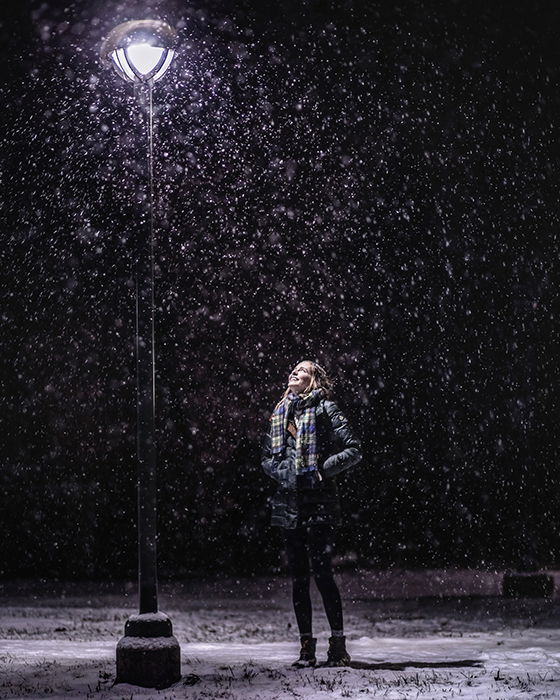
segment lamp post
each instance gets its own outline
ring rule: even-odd
[[[136,96],[147,109],[147,165],[148,171],[145,216],[137,235],[135,277],[136,289],[137,432],[138,482],[138,526],[139,614],[131,616],[125,624],[125,635],[117,644],[117,683],[124,682],[146,687],[159,688],[167,687],[180,679],[180,647],[172,632],[171,620],[158,610],[157,593],[157,557],[156,553],[157,525],[155,410],[154,257],[153,173],[153,84],[166,73],[173,58],[177,35],[169,25],[159,20],[139,20],[126,22],[114,28],[102,44],[100,54],[103,61],[114,68],[120,77],[133,84]]]

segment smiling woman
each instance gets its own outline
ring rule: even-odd
[[[293,393],[300,394],[308,387],[311,381],[312,371],[313,371],[311,362],[302,362],[291,372],[288,381],[288,391],[292,391]]]
[[[300,658],[292,665],[299,667],[315,666],[316,662],[316,641],[312,632],[312,611],[309,589],[311,571],[320,592],[331,629],[327,665],[345,666],[351,661],[345,646],[341,597],[332,572],[335,526],[341,521],[336,476],[361,460],[360,444],[338,406],[331,399],[332,383],[324,369],[313,361],[302,361],[290,372],[285,393],[273,411],[262,454],[262,466],[265,472],[277,482],[277,491],[272,500],[272,525],[283,528],[293,586],[293,601],[301,642]]]

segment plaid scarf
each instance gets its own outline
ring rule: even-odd
[[[318,462],[316,432],[316,408],[323,395],[323,389],[316,389],[307,394],[299,396],[292,392],[276,405],[271,418],[271,425],[272,455],[281,454],[285,449],[288,421],[292,413],[299,414],[299,420],[296,438],[296,471],[298,475],[310,472],[316,471]]]

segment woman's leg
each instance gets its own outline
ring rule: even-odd
[[[289,568],[292,579],[292,595],[295,615],[300,635],[312,637],[312,609],[310,595],[310,578],[309,557],[307,547],[307,528],[284,529]]]
[[[343,616],[341,599],[338,587],[335,581],[332,569],[332,555],[334,548],[334,528],[326,525],[314,525],[309,528],[308,544],[314,578],[318,589],[321,595],[331,631],[333,637],[343,636]]]
[[[347,666],[351,660],[345,645],[345,638],[343,630],[343,619],[341,597],[332,572],[332,555],[334,547],[334,528],[327,526],[312,526],[310,529],[308,542],[315,581],[322,597],[326,613],[331,629],[326,665],[331,666]]]

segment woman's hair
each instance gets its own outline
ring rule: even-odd
[[[325,369],[316,362],[309,360],[302,360],[311,366],[311,380],[308,388],[307,388],[305,394],[316,389],[322,389],[324,393],[325,398],[330,398],[333,393],[333,380],[328,375]],[[285,398],[290,393],[290,389],[288,387],[281,398]]]

